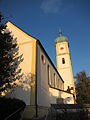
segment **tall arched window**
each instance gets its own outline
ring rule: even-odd
[[[47,67],[48,79],[49,84],[51,85],[51,75],[50,70],[50,66],[48,65]]]
[[[65,58],[62,58],[62,64],[65,64]]]
[[[54,85],[55,89],[57,85],[56,78],[56,74],[54,72]]]
[[[60,81],[59,79],[59,83],[58,86],[60,90],[61,88],[61,86]]]
[[[42,54],[41,56],[41,59],[43,64],[45,64],[45,58]]]
[[[57,87],[59,90],[59,79],[57,79]]]

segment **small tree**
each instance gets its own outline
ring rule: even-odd
[[[77,72],[76,79],[76,93],[77,99],[77,103],[84,104],[90,104],[90,77],[88,77],[85,71],[83,71],[78,73]]]
[[[2,25],[2,21],[3,17],[1,13],[0,14],[0,93],[5,91],[9,90],[15,86],[16,86],[16,85],[15,81],[20,79],[21,75],[20,72],[21,74],[21,70],[19,66],[19,64],[22,62],[23,58],[22,60],[22,55],[18,56],[18,52],[19,48],[17,45],[17,43],[16,39],[13,38],[13,37],[9,31],[7,32],[6,28],[7,26],[3,24]]]

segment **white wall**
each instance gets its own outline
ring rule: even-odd
[[[10,31],[14,38],[17,38],[17,42],[19,47],[19,55],[22,55],[23,53],[23,62],[20,63],[20,68],[22,69],[22,73],[26,75],[28,75],[28,73],[30,74],[34,74],[32,73],[33,65],[34,64],[35,64],[33,60],[33,56],[36,54],[33,54],[34,47],[33,46],[34,39],[25,33],[17,27],[10,22],[7,22],[7,29]],[[14,97],[20,99],[21,99],[28,105],[30,105],[30,99],[32,99],[31,92],[32,92],[31,89],[26,89],[23,87],[16,87],[12,93],[7,94],[8,97],[11,97],[9,96]],[[30,80],[31,82],[31,79]]]
[[[27,104],[25,105],[30,105],[30,90],[27,90],[27,91],[23,89],[20,87],[16,87],[15,90],[14,90],[6,95],[7,98],[11,97],[9,98],[14,98],[22,100]]]
[[[63,83],[61,80],[61,79],[52,65],[43,51],[40,46],[39,44],[37,47],[37,95],[38,105],[41,106],[48,106],[46,107],[50,106],[51,103],[55,104],[56,102],[56,98],[58,98],[62,95],[61,94],[58,90],[51,88],[50,87],[48,83],[48,79],[47,68],[48,64],[50,67],[51,80],[53,81],[54,77],[53,77],[55,72],[56,76],[56,78],[60,80],[61,81],[61,84],[64,84]],[[43,63],[41,58],[42,54],[44,57],[45,63]],[[61,86],[62,90],[63,89],[63,85],[62,85]]]

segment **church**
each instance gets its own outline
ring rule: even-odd
[[[20,63],[20,68],[22,69],[22,73],[25,75],[27,75],[26,80],[27,81],[28,79],[30,88],[28,89],[24,89],[23,87],[19,86],[16,87],[14,91],[6,95],[9,97],[16,98],[23,100],[26,104],[26,107],[24,113],[24,117],[26,118],[30,118],[36,116],[41,116],[45,115],[50,107],[51,104],[75,104],[75,91],[74,80],[73,76],[71,60],[69,48],[68,38],[62,35],[62,33],[61,31],[59,37],[57,37],[55,41],[56,51],[56,56],[57,68],[56,68],[45,50],[40,41],[36,38],[26,33],[18,27],[11,22],[9,20],[6,24],[7,26],[7,30],[9,30],[13,36],[13,37],[17,39],[17,41],[19,48],[19,55],[23,55],[23,62]]]

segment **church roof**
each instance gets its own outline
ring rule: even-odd
[[[62,35],[62,32],[60,32],[60,36],[56,38],[55,43],[64,42],[68,42],[68,38]]]

